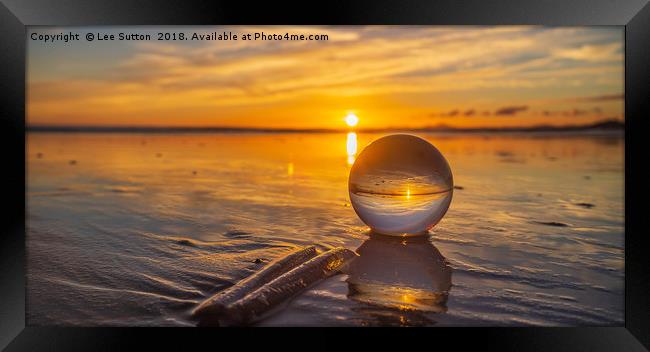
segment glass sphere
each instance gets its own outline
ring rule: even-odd
[[[453,177],[449,166],[445,158],[432,144],[421,138],[412,135],[396,134],[383,137],[369,144],[360,154],[351,168],[349,179],[349,193],[352,206],[360,219],[376,233],[399,236],[424,234],[439,222],[445,214],[451,202],[453,190]]]

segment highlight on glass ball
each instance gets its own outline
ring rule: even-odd
[[[451,170],[445,158],[435,146],[420,137],[403,134],[396,134],[383,137],[369,144],[360,154],[351,168],[349,179],[349,194],[352,206],[360,219],[376,233],[386,235],[403,236],[424,235],[442,219],[450,204],[453,192],[453,179]]]

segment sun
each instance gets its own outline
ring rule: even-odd
[[[357,125],[359,121],[358,117],[354,114],[353,113],[349,113],[346,117],[345,120],[346,124],[351,127],[353,127]]]

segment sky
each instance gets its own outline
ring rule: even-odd
[[[423,127],[443,125],[461,127],[485,127],[584,124],[605,119],[624,120],[624,27],[446,26],[242,27],[132,27],[30,27],[27,46],[27,125],[123,126],[216,126],[284,128],[344,128],[346,115],[358,115],[360,128]],[[240,35],[250,33],[328,34],[327,41],[192,41],[157,41],[156,32],[231,33]],[[151,41],[87,41],[82,39],[89,33],[150,33]],[[80,33],[81,41],[54,43],[29,40],[31,34],[70,32]]]

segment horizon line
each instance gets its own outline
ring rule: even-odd
[[[621,130],[625,128],[625,122],[614,118],[583,124],[571,124],[559,125],[541,124],[529,126],[509,126],[491,127],[487,126],[477,127],[458,127],[443,125],[416,127],[355,128],[308,128],[260,127],[244,126],[238,127],[232,126],[125,126],[114,125],[110,126],[80,125],[46,125],[42,124],[25,126],[26,132],[137,132],[242,132],[275,133],[331,133],[350,132],[371,133],[391,131],[436,132],[524,132],[567,131],[608,130]]]

